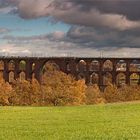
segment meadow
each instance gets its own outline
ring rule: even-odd
[[[0,140],[127,140],[140,139],[140,102],[135,102],[133,103],[126,103],[108,104],[104,105],[82,106],[58,107],[0,107]]]

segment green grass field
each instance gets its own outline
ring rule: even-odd
[[[140,103],[126,103],[122,104],[116,104],[100,105],[90,106],[68,107],[0,107],[0,140],[130,140],[136,140],[136,139],[140,140]]]

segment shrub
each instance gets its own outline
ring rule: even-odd
[[[136,100],[140,100],[140,86],[136,85],[134,86],[128,86],[126,85],[118,89],[119,95],[120,102],[121,101],[129,101]]]
[[[118,90],[117,86],[114,85],[109,83],[109,84],[105,89],[103,94],[103,98],[108,102],[110,103],[111,102],[118,102],[119,100],[119,95],[118,97],[119,93],[118,95]]]
[[[86,95],[85,93],[86,97],[86,104],[94,104],[103,103],[106,101],[101,97],[101,93],[99,88],[96,84],[94,85],[91,86],[91,85],[86,88]]]
[[[106,100],[108,102],[122,102],[127,101],[140,100],[140,86],[138,85],[131,86],[127,85],[124,85],[119,88],[118,89],[115,85],[109,84],[109,85],[105,90],[103,96]]]

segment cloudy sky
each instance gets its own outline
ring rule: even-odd
[[[140,55],[140,0],[0,0],[0,55],[7,55],[40,56],[80,56],[97,57],[101,56],[108,57],[139,57]]]

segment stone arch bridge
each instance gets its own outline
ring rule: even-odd
[[[140,58],[95,58],[69,57],[51,57],[47,58],[39,57],[0,57],[0,74],[6,81],[11,82],[15,79],[20,78],[20,80],[27,79],[32,79],[33,75],[39,82],[41,79],[41,71],[46,63],[49,62],[54,63],[59,67],[61,71],[65,72],[65,73],[73,75],[77,80],[80,79],[85,79],[87,85],[88,84],[97,84],[100,86],[105,86],[110,82],[117,85],[126,84],[140,84]]]

